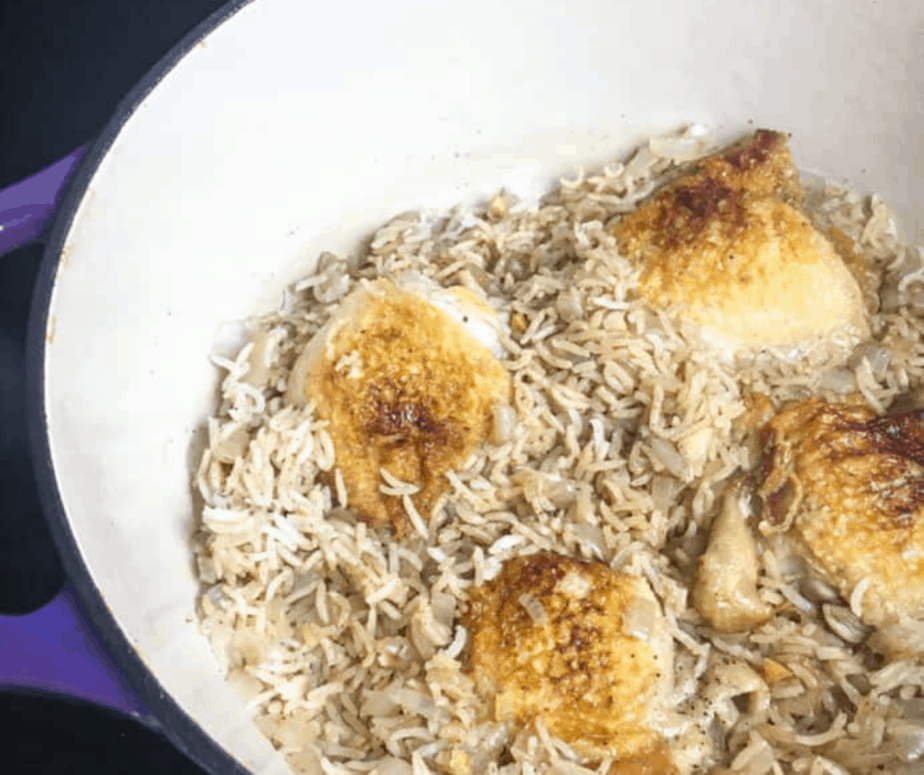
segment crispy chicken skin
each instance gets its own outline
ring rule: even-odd
[[[801,210],[803,191],[784,134],[760,129],[752,138],[730,150],[704,159],[693,172],[679,178],[613,227],[621,252],[641,266],[641,293],[654,307],[677,310],[705,340],[726,349],[792,348],[798,353],[819,341],[835,340],[846,347],[869,334],[861,288],[831,243],[816,230]]]
[[[290,382],[290,401],[315,400],[319,415],[330,422],[329,430],[351,506],[374,524],[392,523],[399,535],[408,528],[408,518],[401,499],[380,492],[382,466],[399,479],[421,487],[412,498],[415,507],[424,518],[437,497],[448,487],[444,473],[463,462],[491,432],[494,405],[509,399],[509,378],[501,363],[457,321],[416,293],[405,290],[384,279],[359,287],[344,302],[331,324],[314,338],[296,363]]]
[[[767,456],[759,492],[765,503],[765,521],[779,529],[785,529],[793,550],[848,600],[860,584],[867,585],[861,601],[862,618],[867,624],[882,627],[924,618],[924,422],[921,411],[880,417],[863,405],[836,406],[811,398],[781,412],[765,426],[764,437]]]
[[[472,590],[466,624],[471,634],[470,663],[477,682],[493,694],[495,719],[527,724],[541,716],[550,733],[568,742],[585,755],[618,758],[625,772],[646,772],[645,761],[667,761],[655,726],[659,707],[670,688],[673,661],[672,642],[659,604],[644,579],[613,571],[603,563],[582,561],[551,554],[539,554],[507,560],[497,578]]]

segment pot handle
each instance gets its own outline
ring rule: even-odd
[[[86,151],[86,146],[82,146],[39,172],[0,191],[0,256],[43,237],[45,230],[61,200],[66,185]]]
[[[21,616],[0,615],[0,684],[68,694],[124,712],[153,727],[158,726],[155,718],[120,673],[90,625],[75,589],[68,582],[58,596],[36,612]],[[0,256],[34,241],[42,239],[69,182],[86,151],[86,146],[81,146],[39,172],[0,191]]]
[[[82,604],[73,586],[68,581],[56,598],[34,613],[22,616],[0,616],[0,686],[9,685],[71,695],[121,711],[153,727],[158,727],[155,718],[120,673],[88,623]]]

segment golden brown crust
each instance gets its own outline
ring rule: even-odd
[[[866,622],[881,626],[903,615],[919,618],[924,614],[924,423],[920,412],[880,417],[867,407],[859,405],[836,406],[811,398],[780,413],[766,425],[765,437],[769,458],[759,493],[764,500],[769,524],[787,525],[797,551],[847,598],[862,581],[869,585],[862,606]]]
[[[749,226],[747,205],[751,200],[769,197],[797,206],[802,202],[803,194],[785,135],[760,129],[749,142],[724,154],[703,159],[699,170],[682,178],[655,196],[650,203],[627,216],[620,225],[617,232],[627,254],[639,249],[671,250],[697,247],[706,238],[715,238],[716,232],[727,241]]]
[[[652,709],[672,667],[653,635],[648,641],[627,632],[633,608],[641,605],[651,630],[657,631],[661,613],[644,580],[612,571],[602,563],[581,561],[552,554],[540,554],[508,560],[495,580],[471,591],[471,604],[465,622],[471,634],[470,665],[478,680],[495,689],[494,713],[497,720],[514,719],[525,724],[541,716],[550,732],[590,755],[616,755],[620,758],[644,757],[658,746],[659,737],[649,726]]]
[[[750,142],[737,149],[704,159],[696,171],[683,177],[657,194],[651,201],[625,217],[616,229],[622,251],[628,255],[641,252],[649,264],[658,263],[668,251],[685,261],[693,260],[693,253],[707,241],[719,240],[729,243],[751,225],[748,210],[749,202],[769,197],[798,206],[804,198],[785,135],[760,129]]]
[[[448,484],[444,473],[461,464],[490,433],[494,406],[508,398],[509,378],[501,363],[447,314],[411,292],[400,290],[387,281],[378,281],[362,300],[355,318],[332,333],[322,359],[305,381],[304,394],[316,400],[322,417],[329,420],[338,465],[342,472],[350,504],[375,524],[391,522],[400,534],[407,528],[408,518],[400,498],[380,493],[382,466],[400,480],[419,485],[420,491],[411,499],[423,518]]]
[[[866,334],[867,328],[860,287],[831,245],[800,210],[803,193],[785,135],[760,129],[749,141],[729,151],[704,159],[693,172],[680,178],[624,218],[614,228],[621,252],[641,266],[640,290],[653,307],[681,309],[686,319],[723,338],[748,346],[793,346],[847,327],[857,336]]]

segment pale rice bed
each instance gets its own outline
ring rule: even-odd
[[[673,756],[683,771],[749,773],[923,772],[905,763],[924,750],[924,668],[919,660],[882,664],[856,643],[865,634],[846,604],[820,606],[768,549],[762,556],[760,595],[783,611],[745,636],[715,636],[690,605],[690,581],[724,487],[735,472],[754,464],[735,424],[746,388],[764,391],[775,403],[812,394],[836,400],[857,389],[878,412],[896,396],[924,384],[924,281],[919,253],[901,246],[886,205],[829,185],[819,194],[819,218],[841,227],[886,274],[880,313],[873,318],[876,344],[863,346],[845,367],[831,370],[822,363],[782,366],[772,357],[741,371],[726,367],[694,346],[632,293],[638,279],[606,228],[676,165],[643,147],[629,162],[564,181],[539,206],[457,211],[442,219],[406,213],[381,228],[361,260],[322,255],[318,271],[291,290],[282,310],[252,323],[252,340],[234,360],[215,359],[228,373],[196,480],[206,505],[194,546],[202,586],[200,623],[230,681],[250,705],[260,728],[282,752],[295,773],[463,774],[468,753],[471,773],[607,773],[610,761],[588,764],[538,724],[514,733],[487,720],[487,706],[463,668],[467,636],[459,615],[469,587],[493,577],[506,558],[541,551],[605,561],[611,568],[646,577],[663,605],[676,641]],[[502,302],[503,312],[525,316],[526,331],[504,342],[514,387],[513,408],[496,417],[505,443],[485,446],[450,477],[451,493],[399,543],[389,528],[371,528],[351,514],[330,438],[310,406],[299,410],[283,405],[287,373],[298,353],[360,277],[397,276],[410,269],[447,284],[477,285]],[[793,677],[768,685],[759,672],[766,656],[786,667]],[[391,483],[394,498],[414,492]]]

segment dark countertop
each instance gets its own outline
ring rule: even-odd
[[[4,116],[0,126],[0,190],[41,169],[85,143],[101,131],[126,93],[185,34],[225,3],[219,0],[31,0],[3,3],[0,43],[4,58],[0,83]],[[42,255],[41,245],[30,245],[0,259],[0,539],[0,615],[28,614],[54,598],[66,581],[40,510],[27,452],[23,414],[23,350],[31,290]],[[105,773],[109,772],[160,773],[199,775],[202,771],[151,730],[130,717],[71,698],[0,686],[0,724],[7,742],[4,772]],[[0,640],[0,660],[11,645]]]

